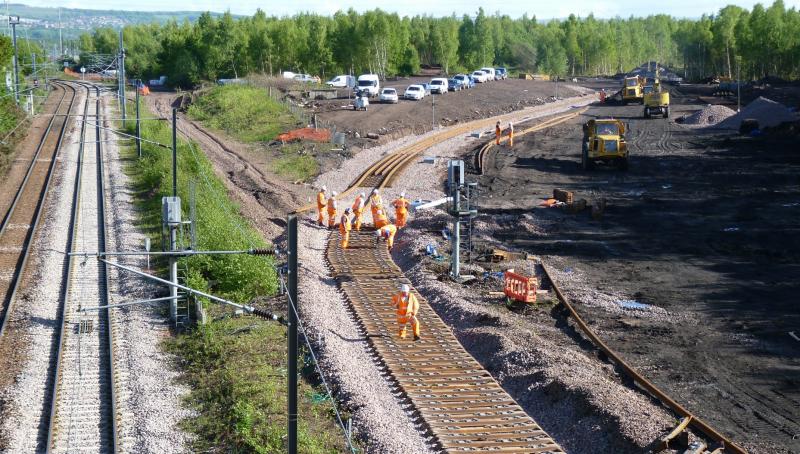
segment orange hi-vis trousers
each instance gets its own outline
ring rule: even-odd
[[[347,216],[343,216],[341,221],[339,225],[339,229],[341,236],[341,245],[342,249],[347,249],[348,247],[351,228],[350,220]]]
[[[360,231],[360,230],[362,223],[363,211],[363,207],[362,209],[358,209],[353,211],[354,213],[354,223],[353,227],[354,227],[356,231]]]

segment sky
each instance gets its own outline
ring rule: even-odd
[[[488,15],[497,12],[515,17],[521,16],[525,13],[540,19],[563,18],[573,14],[584,17],[591,12],[597,17],[607,18],[611,17],[646,16],[652,14],[663,13],[678,17],[696,18],[705,13],[715,13],[725,5],[734,4],[750,9],[758,1],[722,0],[672,0],[664,2],[656,2],[636,0],[511,0],[483,2],[472,0],[308,0],[174,0],[136,0],[132,1],[110,0],[17,0],[13,3],[22,3],[34,6],[151,11],[210,11],[223,12],[229,9],[233,14],[252,15],[259,7],[270,15],[289,15],[300,12],[314,12],[322,14],[332,14],[338,10],[346,10],[351,7],[359,11],[377,8],[403,15],[426,14],[436,16],[474,14],[481,4]],[[800,7],[800,0],[784,0],[786,7]],[[762,0],[763,5],[770,5],[773,0]]]

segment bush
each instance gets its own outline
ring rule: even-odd
[[[204,122],[207,126],[222,130],[244,142],[272,141],[280,133],[296,124],[295,119],[282,104],[271,98],[265,90],[254,87],[239,85],[217,86],[199,97],[197,101],[190,106],[188,113],[193,119]]]

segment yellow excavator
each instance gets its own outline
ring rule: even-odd
[[[650,85],[644,87],[644,118],[648,119],[655,115],[661,115],[665,118],[669,118],[670,110],[670,99],[669,92],[662,89],[659,79],[655,79],[654,84]]]
[[[625,139],[625,127],[622,121],[615,119],[591,119],[583,126],[584,136],[581,165],[584,170],[592,170],[597,162],[614,163],[622,170],[628,170],[628,151]]]

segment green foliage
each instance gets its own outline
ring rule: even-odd
[[[254,87],[238,85],[227,85],[214,88],[200,97],[189,109],[189,114],[192,118],[203,122],[210,127],[222,130],[242,141],[248,142],[271,141],[280,133],[295,124],[295,120],[283,105],[271,98],[264,89]]]
[[[290,178],[293,181],[306,181],[317,174],[319,170],[318,164],[316,160],[313,156],[306,154],[299,154],[295,152],[288,152],[275,161],[274,165],[274,169],[277,174]]]
[[[183,358],[189,386],[192,390],[187,402],[197,414],[182,424],[188,431],[197,435],[192,451],[205,452],[222,450],[226,452],[285,453],[286,415],[286,328],[275,323],[244,317],[221,319],[200,327],[169,342],[168,348]],[[314,402],[312,386],[300,381],[300,413],[298,435],[300,453],[321,454],[345,452],[342,433],[329,416],[330,402]]]
[[[200,250],[236,250],[266,246],[265,241],[247,223],[238,212],[238,208],[228,199],[225,187],[214,175],[209,161],[195,145],[180,141],[178,148],[178,193],[183,202],[184,218],[188,218],[190,181],[194,182],[196,188],[197,246]],[[193,280],[200,290],[210,290],[238,302],[247,302],[256,296],[273,294],[277,288],[277,278],[270,258],[245,255],[198,256],[183,259],[194,274]],[[134,161],[129,169],[138,192],[143,227],[151,236],[154,244],[160,244],[161,197],[172,195],[171,151],[147,142],[142,144],[142,157]],[[171,129],[165,122],[143,122],[142,136],[148,140],[166,144],[171,144]]]
[[[236,19],[229,14],[218,17],[203,13],[196,22],[127,26],[125,32],[126,41],[131,41],[132,75],[167,75],[172,85],[191,86],[203,80],[244,76],[253,72],[276,74],[282,70],[313,73],[325,77],[335,74],[371,72],[382,76],[417,72],[419,64],[440,65],[448,73],[491,65],[498,65],[553,74],[614,74],[653,60],[669,66],[685,68],[689,76],[697,78],[711,74],[732,74],[737,61],[744,75],[751,77],[775,75],[787,78],[800,78],[800,12],[795,8],[787,9],[781,0],[776,0],[768,9],[757,3],[751,11],[734,6],[725,7],[715,16],[703,16],[698,19],[677,19],[663,14],[639,18],[596,19],[592,14],[542,23],[526,16],[516,19],[497,13],[488,16],[481,7],[475,16],[433,18],[429,16],[402,17],[378,9],[359,13],[352,9],[335,13],[332,17],[303,13],[290,17],[269,17],[260,9],[254,16]],[[83,48],[105,49],[106,35],[97,31],[91,36],[93,43],[81,41]]]

